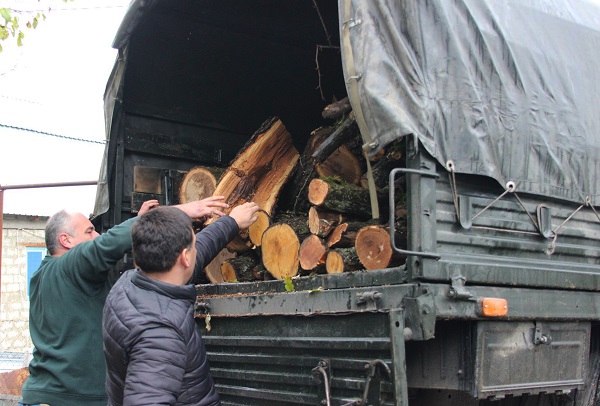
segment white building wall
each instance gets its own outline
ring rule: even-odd
[[[0,295],[0,364],[3,358],[6,363],[9,358],[15,358],[16,353],[23,353],[25,359],[31,351],[32,345],[28,329],[29,303],[27,295],[27,247],[45,247],[44,238],[44,230],[48,217],[38,216],[3,214],[2,251]],[[0,370],[5,369],[0,365]]]

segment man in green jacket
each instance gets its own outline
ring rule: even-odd
[[[131,227],[138,217],[127,220],[101,235],[96,232],[91,222],[83,215],[69,213],[63,210],[52,216],[47,223],[45,236],[48,253],[29,283],[31,290],[29,328],[34,347],[33,358],[29,366],[30,375],[23,387],[22,405],[47,404],[54,406],[104,406],[108,403],[105,388],[105,366],[102,337],[102,310],[110,285],[108,278],[110,269],[131,249]],[[221,197],[211,197],[206,199],[177,206],[193,219],[213,214],[224,215],[219,209],[227,206]],[[143,203],[138,214],[142,215],[159,204],[155,199]]]

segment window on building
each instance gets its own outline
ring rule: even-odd
[[[42,247],[26,247],[27,255],[27,295],[29,298],[30,292],[30,282],[31,278],[34,273],[39,267],[42,260],[46,254],[46,248]]]

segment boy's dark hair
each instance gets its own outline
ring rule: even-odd
[[[132,248],[134,261],[139,268],[148,273],[159,273],[168,271],[175,263],[178,256],[184,248],[190,248],[193,240],[193,232],[191,219],[182,211],[178,208],[165,206],[152,209],[137,220],[132,227]]]

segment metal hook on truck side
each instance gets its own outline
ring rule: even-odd
[[[397,247],[395,243],[395,201],[394,197],[395,193],[395,177],[397,173],[404,173],[415,174],[428,177],[439,178],[438,174],[420,170],[404,168],[395,168],[390,172],[389,179],[389,185],[390,189],[389,196],[389,216],[390,238],[391,246],[394,251],[402,255],[411,256],[417,256],[427,258],[439,259],[441,256],[435,253],[404,250]]]

